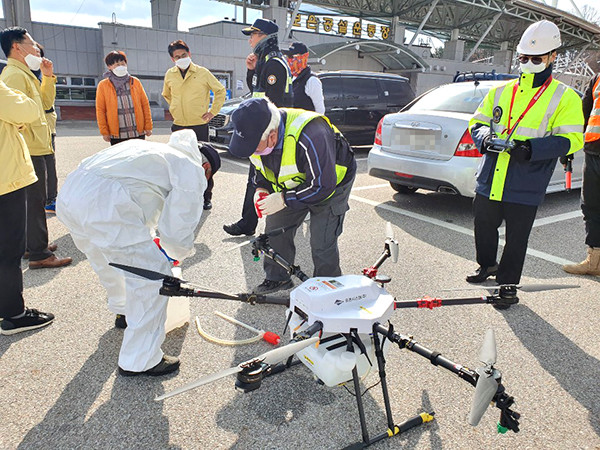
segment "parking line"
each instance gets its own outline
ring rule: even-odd
[[[569,213],[565,213],[540,219],[535,220],[533,227],[541,226],[550,224],[583,216],[581,210],[577,210]]]
[[[383,203],[371,200],[354,195],[350,195],[350,199],[392,212],[402,215],[450,230],[472,237],[474,237],[473,230],[416,213]],[[575,264],[575,262],[533,249],[528,247],[527,254],[559,265],[570,264]],[[562,216],[569,216],[575,213],[567,213],[559,215],[552,218],[540,219],[540,221],[545,221],[550,224],[549,220]],[[499,245],[504,246],[506,241],[499,238]]]
[[[372,189],[378,188],[387,187],[390,185],[388,184],[379,184],[375,185],[369,185],[365,186],[355,187],[352,188],[352,192],[357,191]]]

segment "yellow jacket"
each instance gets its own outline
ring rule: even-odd
[[[18,91],[9,88],[4,82],[0,81],[0,167],[2,167],[2,175],[0,179],[0,195],[4,195],[34,183],[37,179],[26,144],[23,137],[19,132],[19,127],[26,123],[30,123],[40,120],[40,115],[38,105],[24,94]]]
[[[207,111],[214,115],[218,114],[225,100],[225,88],[210,71],[191,62],[184,79],[181,75],[180,69],[176,66],[168,70],[165,75],[162,95],[170,106],[169,110],[173,118],[174,124],[184,126],[201,125],[208,122],[201,118]],[[210,95],[211,89],[215,95],[212,105],[209,111]]]
[[[56,96],[56,92],[55,83],[47,83],[46,87],[41,91],[43,107],[45,111],[52,110],[50,113],[46,112],[45,114],[47,123],[50,130],[51,134],[56,134],[57,113],[55,111],[55,107],[54,105]]]
[[[31,99],[38,105],[39,113],[39,118],[26,126],[22,133],[31,156],[41,156],[53,153],[51,142],[51,133],[45,115],[45,110],[42,96],[49,98],[53,95],[47,92],[55,90],[56,76],[50,77],[43,76],[41,86],[39,81],[27,66],[13,58],[9,57],[7,65],[2,72],[0,79],[5,82],[8,87],[21,91]]]

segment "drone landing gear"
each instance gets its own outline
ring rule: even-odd
[[[362,441],[351,445],[345,448],[345,450],[352,450],[365,448],[386,438],[392,437],[403,433],[415,427],[434,420],[434,412],[420,414],[411,418],[400,424],[394,424],[386,378],[385,366],[386,362],[383,350],[383,345],[378,335],[378,332],[374,330],[373,336],[375,352],[378,366],[380,380],[386,413],[387,424],[388,428],[387,431],[370,438],[368,433],[362,397],[360,393],[360,383],[356,365],[352,371],[354,388],[360,420],[362,436]],[[349,349],[352,348],[351,343]]]

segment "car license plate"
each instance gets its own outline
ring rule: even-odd
[[[213,127],[209,127],[209,137],[216,137],[216,129]]]

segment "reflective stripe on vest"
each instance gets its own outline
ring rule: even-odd
[[[319,117],[323,118],[335,133],[339,133],[336,127],[331,123],[327,117],[314,112],[291,108],[281,108],[287,115],[284,136],[283,147],[280,168],[278,177],[269,169],[263,165],[262,158],[254,154],[250,156],[250,160],[255,167],[272,185],[274,191],[279,192],[283,190],[289,190],[294,188],[306,181],[306,175],[298,170],[296,162],[296,147],[299,141],[300,135],[304,127],[312,120]],[[336,164],[336,185],[339,185],[346,175],[347,167]]]
[[[559,134],[557,130],[561,127],[548,130],[550,120],[558,108],[561,99],[568,87],[554,79],[548,87],[547,91],[541,96],[529,112],[525,115],[513,134],[512,139],[519,140],[525,140]],[[510,153],[499,153],[493,173],[493,177],[490,192],[490,200],[498,201],[502,200],[510,157]],[[494,97],[494,108],[499,105],[507,113],[511,98],[512,88],[518,79],[499,88]],[[506,126],[508,117],[502,117],[501,122],[504,126],[503,131],[497,136],[506,140],[507,134]],[[525,108],[531,97],[528,96],[526,103],[521,102],[521,107]],[[514,111],[513,116],[518,117],[521,111]],[[533,97],[536,90],[532,88],[531,93]]]
[[[585,132],[585,142],[595,141],[600,139],[600,75],[594,84],[593,93],[593,97],[594,101],[593,106],[588,122]]]

